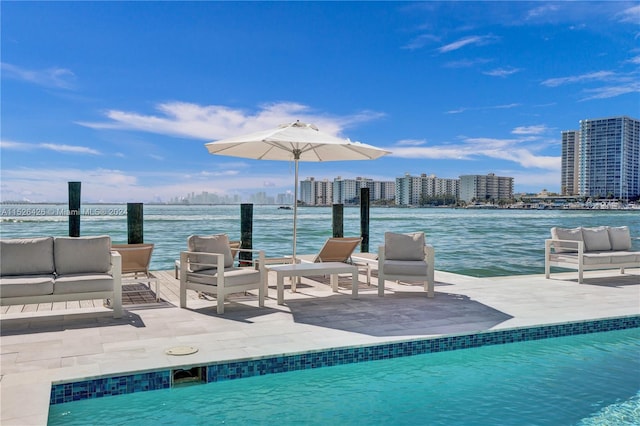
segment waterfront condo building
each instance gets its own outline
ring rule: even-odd
[[[579,159],[580,131],[575,130],[561,131],[562,139],[561,172],[561,194],[573,196],[578,195]]]
[[[591,197],[611,197],[625,199],[640,197],[640,121],[626,116],[580,120],[578,157],[578,192],[580,196]]]
[[[320,206],[324,206],[331,205],[333,198],[333,184],[327,179],[319,181],[312,177],[310,177],[300,182],[300,194],[299,199],[307,205]]]
[[[514,180],[512,177],[501,177],[491,173],[487,175],[464,175],[460,176],[460,199],[468,203],[475,201],[480,202],[504,200],[509,200],[513,199]]]
[[[421,174],[420,176],[411,176],[408,172],[402,177],[396,178],[395,187],[395,195],[396,205],[414,206],[421,205],[423,201],[433,197],[448,196],[458,199],[459,195],[459,179],[439,178],[434,175]]]

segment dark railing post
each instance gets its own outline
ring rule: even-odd
[[[128,236],[128,244],[139,244],[144,242],[143,229],[143,203],[127,203],[127,214]]]
[[[81,212],[80,208],[81,202],[81,182],[68,182],[68,208],[69,230],[69,237],[80,237],[80,226]]]
[[[241,204],[241,224],[240,228],[241,238],[241,249],[252,249],[252,238],[253,216],[253,204]],[[252,253],[248,252],[240,252],[239,257],[240,265],[243,266],[249,265],[252,259]]]
[[[343,212],[344,204],[332,204],[332,229],[334,238],[340,238],[344,237],[344,233],[343,220],[344,217]]]
[[[361,232],[362,241],[361,244],[361,253],[369,253],[369,233],[370,211],[370,203],[369,188],[361,188],[360,193]]]

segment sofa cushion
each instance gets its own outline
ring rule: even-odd
[[[385,260],[383,268],[384,274],[393,275],[405,275],[422,276],[426,278],[428,267],[427,269],[428,264],[424,261],[411,261],[389,260]]]
[[[258,284],[261,278],[259,269],[232,267],[224,269],[224,277],[225,287],[229,287],[252,284]],[[188,273],[188,281],[195,283],[211,285],[213,286],[217,285],[217,269],[208,269],[193,273]]]
[[[588,228],[582,228],[582,234],[585,246],[585,252],[604,251],[611,250],[611,245],[609,237],[608,227],[604,226]]]
[[[44,237],[42,238],[32,238],[6,239],[0,240],[0,276],[23,275],[54,274],[54,241],[53,237]]]
[[[577,241],[583,241],[582,232],[581,228],[569,228],[551,227],[551,233],[552,239],[564,240]],[[562,252],[577,252],[578,250],[576,244],[565,244],[559,243],[554,245],[555,251],[559,253]]]
[[[47,275],[40,275],[1,276],[0,280],[0,298],[6,298],[32,296],[40,296],[53,294],[54,288],[54,275],[51,274]]]
[[[629,227],[627,226],[623,226],[619,227],[609,227],[608,230],[609,238],[611,245],[611,249],[616,251],[621,250],[630,250],[632,246]]]
[[[85,293],[98,292],[113,291],[114,282],[111,275],[105,273],[97,274],[74,274],[57,277],[54,286],[54,294],[68,294]]]
[[[233,255],[230,246],[229,240],[227,234],[215,234],[217,235],[201,236],[191,235],[188,239],[188,251],[210,253],[224,254],[224,268],[233,267]],[[195,272],[205,269],[210,269],[210,266],[202,266],[192,265],[191,270]],[[199,259],[196,258],[191,261],[198,263]]]
[[[611,251],[605,251],[603,252],[589,252],[583,254],[583,265],[607,265],[611,264]]]
[[[107,273],[110,268],[110,256],[111,240],[109,236],[92,236],[88,237],[56,237],[54,241],[54,256],[56,273],[60,275],[98,273]]]
[[[636,267],[640,267],[640,252],[622,251],[615,252],[610,252],[611,263],[615,265],[616,263],[621,264],[630,264],[637,263]]]
[[[407,234],[402,234],[389,232],[385,232],[385,259],[392,260],[398,260],[417,261],[424,260],[424,256],[425,236],[424,232],[419,232]]]

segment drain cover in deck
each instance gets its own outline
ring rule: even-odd
[[[189,346],[178,346],[166,350],[166,354],[169,355],[179,356],[192,354],[197,352],[198,350],[197,348]]]

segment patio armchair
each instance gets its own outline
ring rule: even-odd
[[[207,236],[197,236],[193,235],[188,238],[188,250],[180,253],[180,308],[187,308],[187,289],[215,296],[217,300],[217,314],[223,314],[225,298],[230,294],[258,289],[259,306],[264,306],[266,280],[264,251],[238,248],[237,252],[248,252],[258,256],[250,262],[243,260],[243,264],[249,262],[251,266],[234,266],[234,258],[228,238],[226,234]]]
[[[434,259],[435,255],[433,247],[425,243],[425,236],[423,232],[419,232],[408,234],[385,232],[385,245],[379,246],[378,261],[378,296],[384,296],[385,279],[394,280],[398,282],[422,282],[428,297],[434,297]]]

